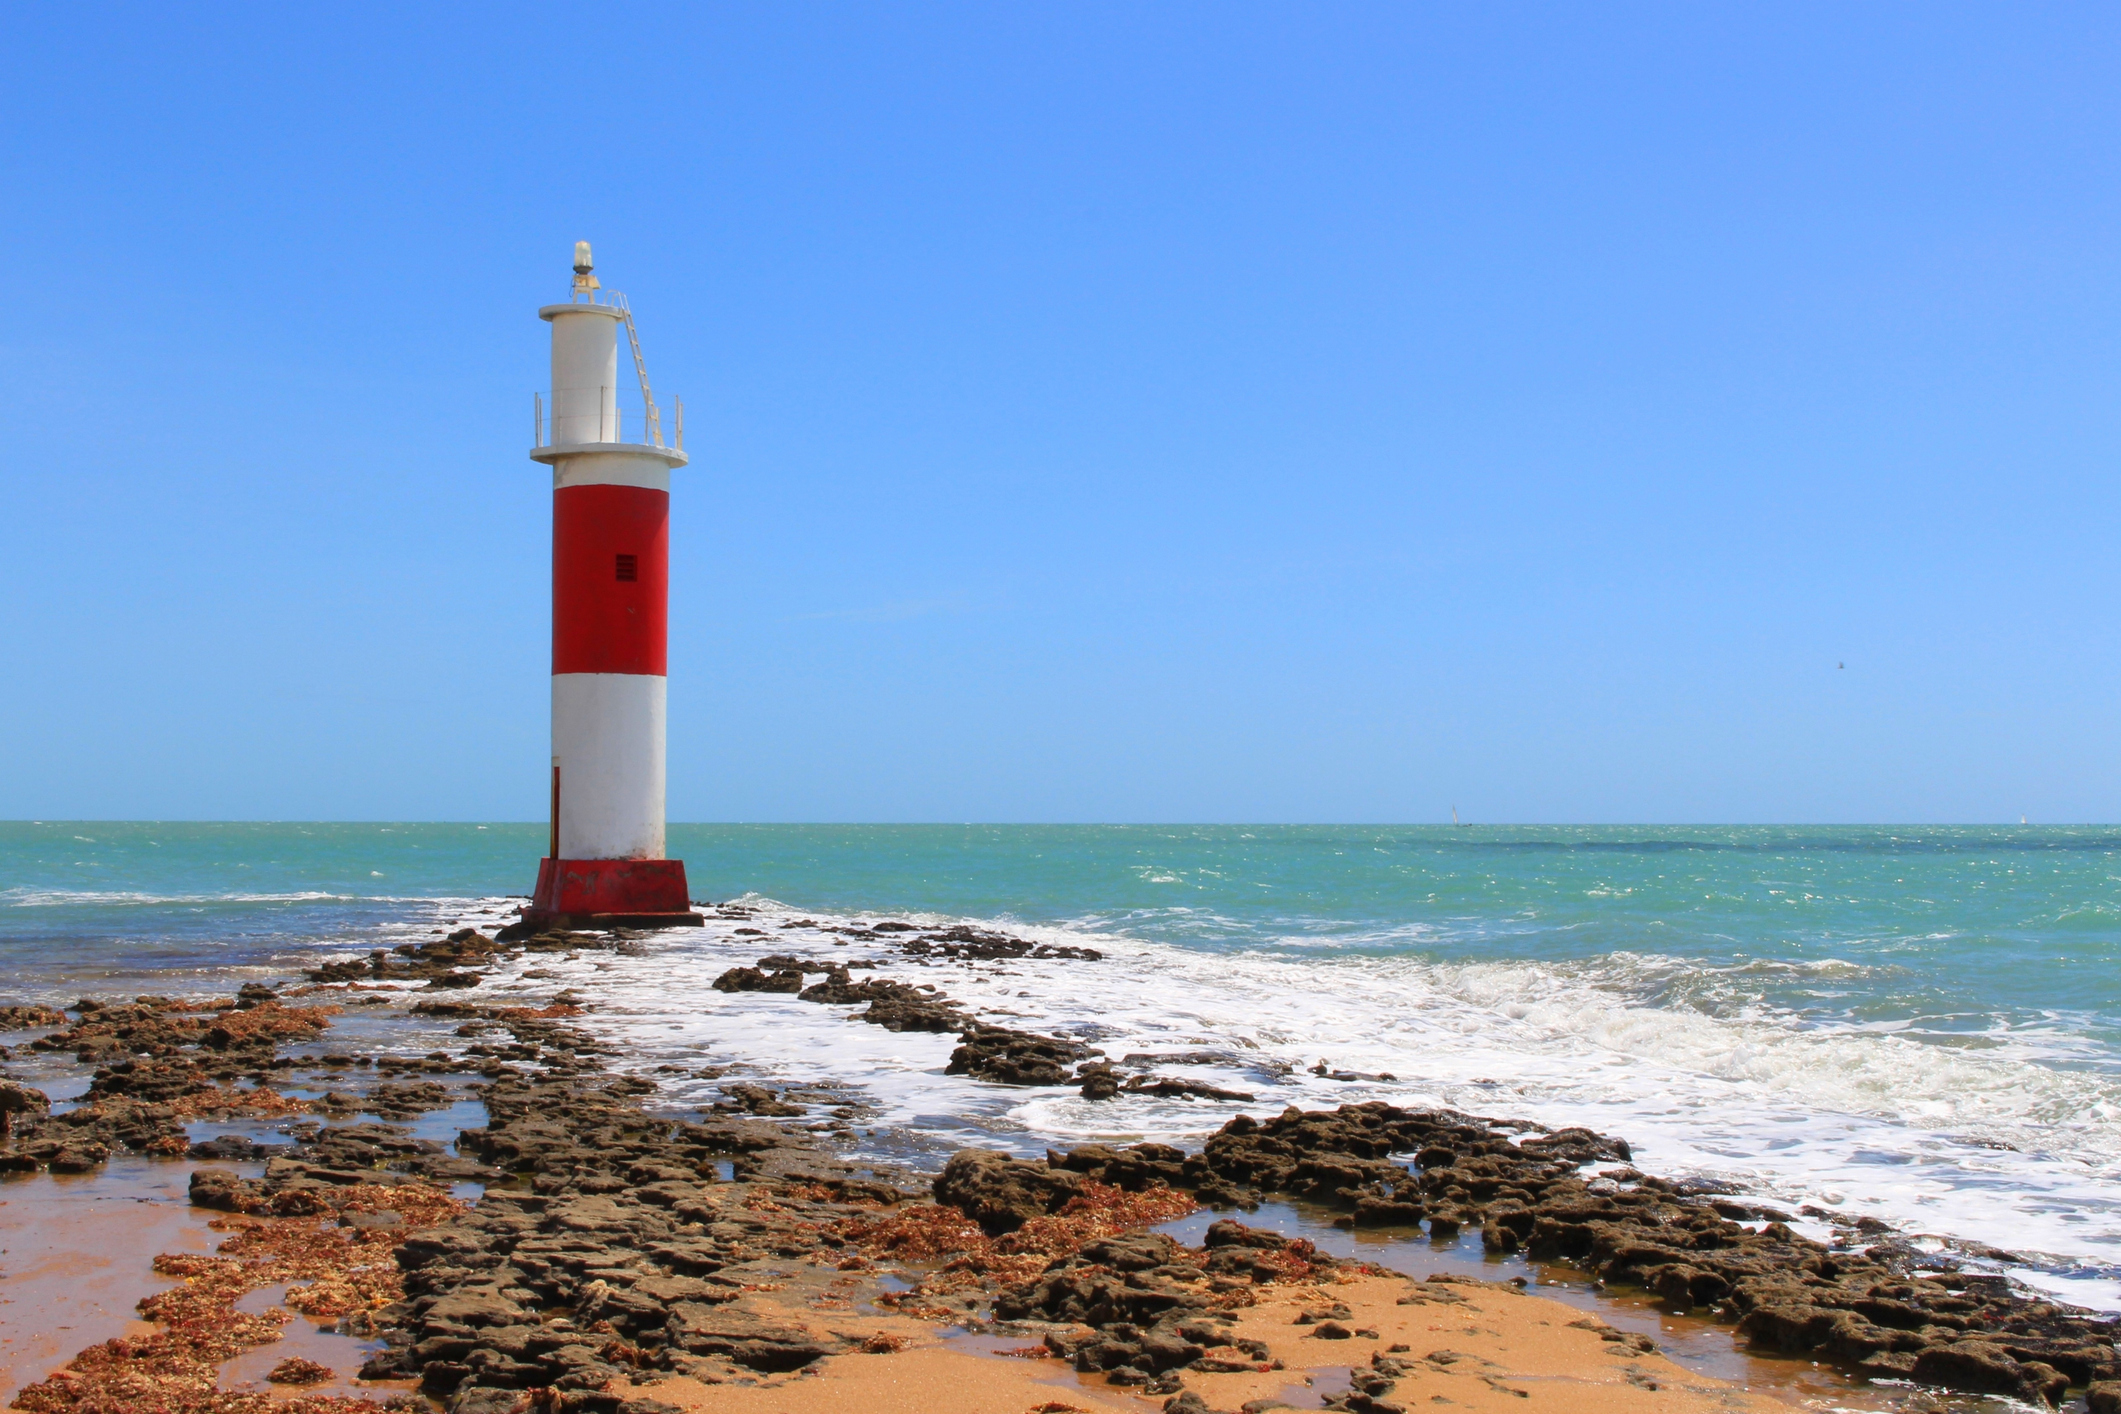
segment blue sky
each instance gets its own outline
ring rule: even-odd
[[[1735,821],[2113,820],[2121,815],[2117,374],[2121,374],[2121,15],[2106,6],[1216,4],[14,7],[0,124],[12,314],[0,343],[2,817],[533,819],[544,814],[549,476],[524,457],[547,348],[535,306],[563,297],[572,241],[594,240],[602,277],[633,300],[658,394],[685,397],[690,451],[674,507],[670,815],[679,820],[1324,820]]]

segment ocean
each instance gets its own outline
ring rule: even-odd
[[[649,938],[631,955],[526,960],[487,984],[486,995],[576,984],[598,1001],[588,1021],[679,1104],[710,1100],[736,1079],[806,1087],[857,1114],[856,1151],[928,1166],[967,1143],[1037,1154],[1049,1143],[1142,1138],[1194,1144],[1235,1113],[1376,1099],[1598,1130],[1626,1137],[1645,1171],[1712,1178],[1779,1205],[1875,1215],[1961,1257],[2100,1310],[2121,1308],[2121,830],[2077,828],[1082,826],[678,826],[669,835],[699,898],[747,903],[757,916]],[[79,996],[218,992],[325,957],[503,921],[533,878],[543,825],[40,823],[0,824],[0,1001],[69,1001]],[[998,1023],[1082,1037],[1115,1058],[1253,1094],[1252,1102],[1136,1098],[1094,1103],[1066,1090],[1010,1089],[943,1074],[951,1037],[890,1033],[786,996],[713,992],[719,971],[776,950],[877,956],[904,976],[913,966],[806,926],[888,918],[923,924],[962,920],[1103,951],[1100,963],[1015,960],[918,973]],[[1379,1078],[1347,1081],[1312,1073],[1319,1065]]]

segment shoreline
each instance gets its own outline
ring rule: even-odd
[[[849,1115],[821,1125],[795,1095],[739,1081],[696,1117],[659,1113],[654,1084],[607,1067],[613,1049],[573,1023],[597,998],[560,990],[534,1007],[471,1000],[500,958],[598,952],[626,967],[624,935],[498,936],[463,929],[442,940],[317,967],[306,984],[248,987],[225,1008],[175,1002],[89,1009],[45,1034],[99,1068],[82,1106],[56,1118],[18,1117],[10,1155],[94,1168],[101,1148],[190,1155],[192,1203],[215,1210],[232,1246],[300,1242],[243,1279],[298,1269],[346,1290],[313,1308],[384,1347],[366,1363],[402,1403],[413,1382],[468,1414],[540,1409],[607,1414],[651,1398],[689,1408],[766,1408],[791,1379],[873,1402],[877,1376],[834,1373],[866,1364],[978,1369],[976,1380],[1016,1389],[1018,1368],[1063,1376],[1045,1386],[1139,1410],[1277,1374],[1222,1365],[1299,1365],[1248,1321],[1293,1293],[1409,1281],[1244,1221],[1247,1206],[1291,1196],[1336,1208],[1355,1233],[1479,1234],[1488,1251],[1581,1262],[1597,1280],[1647,1282],[1673,1311],[1723,1305],[1753,1342],[1868,1365],[1867,1373],[2041,1401],[2113,1377],[2112,1325],[2007,1295],[1986,1278],[1910,1279],[1920,1255],[1875,1232],[1836,1250],[1797,1236],[1776,1215],[1632,1170],[1626,1145],[1595,1135],[1369,1105],[1235,1122],[1193,1155],[1163,1145],[1081,1146],[1043,1162],[960,1153],[934,1183],[834,1155]],[[909,985],[848,961],[776,955],[761,930],[759,966],[729,969],[718,990],[782,994],[885,1029],[957,1038],[950,1069],[996,1085],[1080,1087],[1085,1096],[1215,1090],[1177,1077],[1122,1073],[1079,1042],[985,1022],[931,984]],[[1651,1391],[1729,1400],[1735,1389],[1636,1349],[1636,1378],[1605,1389],[1604,1339],[1579,1333],[1537,1348],[1594,1386],[1569,1395],[1627,1403]],[[981,929],[843,928],[904,958],[1099,960]],[[363,1032],[411,988],[422,1025],[472,1039],[457,1052],[287,1055],[288,1047]],[[1337,1407],[1390,1407],[1393,1385],[1462,1378],[1426,1348],[1390,1354]],[[907,1319],[977,1335],[991,1326],[1049,1348],[1039,1360],[994,1356],[897,1332]],[[36,1383],[17,1407],[92,1412],[104,1398],[77,1377]],[[458,1155],[414,1136],[422,1115],[458,1114],[476,1095],[488,1123],[463,1131]],[[240,1135],[190,1143],[183,1125],[216,1120],[235,1126],[290,1123],[296,1143],[277,1152]],[[1215,1222],[1185,1247],[1147,1230],[1207,1204]],[[1488,1319],[1549,1306],[1506,1285],[1474,1302]],[[1534,1344],[1522,1330],[1468,1356],[1514,1370]],[[1058,1297],[1037,1282],[1049,1261],[1085,1269],[1089,1286]],[[209,1393],[219,1360],[184,1395],[218,1409],[281,1397]],[[234,1296],[206,1322],[263,1334]],[[352,1282],[341,1270],[354,1247],[392,1257]],[[1235,1333],[1272,1353],[1246,1362],[1208,1339]],[[1382,1337],[1391,1313],[1365,1295],[1360,1308]],[[322,1411],[346,1402],[322,1392],[292,1398]],[[843,1310],[862,1334],[814,1317]]]
[[[1806,1207],[1877,1216],[1912,1236],[1979,1238],[2007,1258],[1957,1248],[1966,1269],[1998,1272],[2067,1303],[2121,1313],[2121,1035],[2103,1024],[2111,982],[2051,961],[2103,956],[2066,905],[2107,896],[2111,841],[2060,830],[2010,840],[1968,832],[1586,830],[1438,840],[1419,831],[1122,829],[826,830],[675,827],[721,878],[758,884],[741,898],[778,947],[831,948],[780,928],[809,904],[820,922],[962,923],[1108,951],[1093,993],[1076,995],[1065,964],[939,965],[927,973],[990,1019],[1089,1041],[1115,1055],[1213,1048],[1230,1064],[1177,1066],[1178,1074],[1310,1109],[1370,1098],[1626,1135],[1654,1173],[1717,1179],[1804,1219]],[[512,827],[422,826],[198,827],[136,825],[27,831],[1,944],[23,999],[65,1004],[85,992],[224,992],[361,948],[423,940],[513,905],[479,888],[527,843]],[[755,962],[733,919],[641,944],[653,964],[597,973],[590,962],[547,964],[600,998],[587,1024],[683,1104],[712,1103],[715,1086],[659,1067],[737,1064],[778,1087],[858,1077],[865,1155],[932,1168],[965,1142],[1039,1156],[1034,1145],[1145,1139],[1193,1147],[1236,1106],[1134,1096],[1116,1107],[943,1075],[952,1040],[884,1037],[774,996],[717,1001],[707,989],[722,968]],[[1398,1072],[1398,1084],[1343,1083],[1310,1074],[1321,1055],[1350,1072]],[[487,981],[489,993],[533,988],[517,963]],[[1997,967],[2021,935],[2030,953],[2001,977]],[[1773,893],[1792,879],[1812,881],[1802,900]]]

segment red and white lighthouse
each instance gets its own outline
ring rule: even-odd
[[[702,917],[691,910],[683,862],[665,857],[668,533],[670,472],[685,463],[681,402],[673,442],[667,447],[628,305],[622,296],[602,297],[587,242],[576,245],[572,298],[537,311],[551,326],[551,436],[546,438],[541,399],[531,459],[554,468],[550,843],[524,923],[534,927],[697,926]],[[644,403],[647,441],[624,441],[618,397],[618,336],[625,327]]]

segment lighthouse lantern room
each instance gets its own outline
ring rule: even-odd
[[[553,467],[553,608],[549,846],[524,923],[528,927],[697,926],[703,919],[692,911],[683,863],[665,855],[668,533],[670,472],[686,463],[679,403],[674,446],[666,444],[629,307],[622,295],[603,296],[587,241],[576,244],[572,299],[537,311],[551,326],[550,438],[546,437],[543,399],[536,400],[533,460]],[[646,443],[623,441],[619,400],[618,338],[624,328],[644,402]]]

